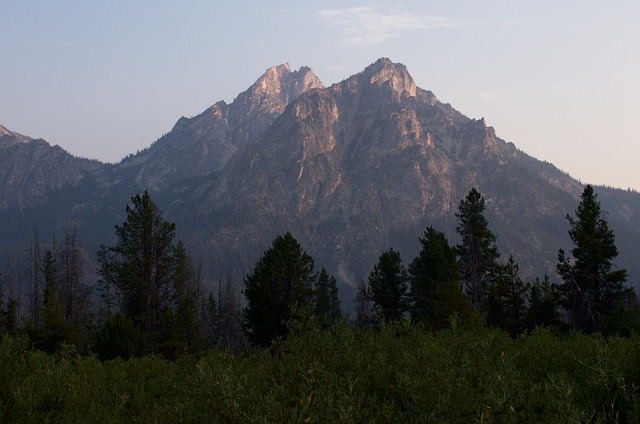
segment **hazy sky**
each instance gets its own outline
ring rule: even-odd
[[[543,1],[315,1],[226,2],[204,1],[0,1],[0,124],[11,130],[60,145],[72,154],[114,162],[147,146],[169,130],[181,116],[194,116],[219,100],[229,101],[250,86],[269,66],[288,62],[293,69],[309,65],[327,86],[353,75],[383,56],[406,65],[417,84],[471,118],[482,118],[496,129],[497,135],[533,156],[551,162],[584,182],[640,189],[640,135],[640,1]]]

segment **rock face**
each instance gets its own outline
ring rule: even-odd
[[[390,247],[399,248],[408,262],[418,249],[418,238],[427,225],[434,224],[455,239],[455,214],[460,201],[473,185],[484,192],[491,206],[488,212],[494,219],[494,231],[501,236],[502,248],[514,252],[530,271],[552,269],[564,219],[581,190],[580,185],[565,175],[530,158],[511,145],[497,138],[493,129],[482,120],[472,120],[439,102],[432,93],[418,88],[404,66],[382,59],[360,73],[331,87],[303,93],[283,112],[254,146],[241,152],[220,172],[215,185],[205,182],[195,191],[200,195],[192,201],[220,214],[211,222],[212,230],[201,240],[220,262],[218,268],[232,262],[234,257],[256,257],[255,246],[266,246],[278,232],[290,230],[319,261],[329,267],[343,281],[354,284],[368,272],[381,252]],[[556,226],[535,229],[539,239],[554,240],[551,244],[533,243],[513,226],[520,225],[529,228],[530,219],[557,222]],[[564,181],[565,191],[559,191],[548,183],[555,178]],[[537,193],[543,204],[533,205],[529,198],[529,189]],[[527,176],[512,177],[514,169],[527,168]],[[545,197],[552,192],[562,198],[560,202]]]
[[[412,260],[419,247],[418,239],[428,224],[446,233],[452,243],[457,242],[455,213],[460,201],[473,186],[485,195],[489,225],[496,235],[503,255],[514,254],[526,276],[554,275],[557,248],[570,248],[565,215],[574,211],[583,186],[551,165],[535,160],[499,138],[483,119],[472,120],[440,101],[430,92],[417,87],[405,66],[381,58],[362,72],[326,88],[308,67],[292,72],[287,64],[273,67],[230,104],[218,102],[196,117],[179,119],[172,131],[138,154],[130,156],[115,166],[77,159],[43,141],[20,138],[4,128],[0,128],[0,178],[3,183],[0,198],[0,240],[11,240],[0,247],[13,250],[32,234],[35,221],[43,231],[75,224],[91,256],[99,243],[109,241],[114,224],[122,222],[124,206],[133,194],[147,188],[177,228],[180,236],[197,256],[201,254],[209,277],[231,274],[240,282],[275,236],[290,230],[315,260],[344,282],[353,285],[367,276],[381,252],[392,246],[400,251],[406,264]],[[601,187],[597,190],[619,241],[620,265],[629,268],[633,277],[640,274],[640,265],[632,254],[640,239],[640,195]],[[16,210],[16,198],[21,200],[22,209]]]
[[[194,118],[181,118],[170,132],[161,138],[145,151],[127,158],[119,165],[134,175],[136,185],[140,187],[150,187],[157,191],[169,187],[173,182],[216,172],[222,169],[226,164],[241,148],[257,140],[282,112],[290,101],[306,91],[315,88],[321,88],[322,84],[311,69],[304,67],[297,71],[291,71],[288,64],[272,67],[246,91],[242,93],[229,105],[224,102],[218,102]]]
[[[97,162],[73,157],[58,146],[51,146],[44,140],[31,138],[8,130],[0,125],[0,209],[28,207],[45,202],[57,190],[71,186],[77,186],[84,178],[99,178],[107,172],[109,166]]]

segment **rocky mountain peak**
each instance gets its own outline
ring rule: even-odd
[[[307,67],[302,67],[298,70],[292,72],[289,64],[285,63],[277,66],[270,67],[250,88],[246,93],[253,103],[263,104],[270,101],[283,107],[287,105],[290,101],[306,91],[315,88],[322,88],[323,84],[311,69]]]
[[[277,66],[273,66],[266,70],[266,71],[256,82],[252,88],[254,88],[254,93],[276,93],[281,91],[281,83],[284,76],[291,73],[290,65],[286,63]]]
[[[417,88],[415,83],[408,71],[405,65],[393,62],[387,58],[382,58],[366,68],[362,74],[367,80],[371,84],[378,87],[388,85],[397,98],[415,97]]]
[[[13,134],[7,129],[4,126],[0,125],[0,136],[9,135]]]
[[[33,139],[29,137],[9,130],[5,127],[1,125],[0,126],[0,138],[2,138],[6,137],[11,139],[12,141],[16,142],[20,142],[24,143],[29,141]]]

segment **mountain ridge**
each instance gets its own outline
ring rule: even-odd
[[[487,215],[503,255],[514,254],[528,278],[554,272],[557,248],[568,248],[566,214],[574,212],[583,185],[549,163],[538,161],[497,136],[495,130],[482,119],[470,119],[426,90],[418,87],[404,65],[382,58],[341,82],[325,87],[312,70],[304,66],[293,72],[288,64],[273,66],[229,104],[219,101],[192,118],[180,118],[170,132],[143,150],[113,165],[79,159],[45,144],[29,142],[0,161],[0,218],[13,223],[10,229],[0,224],[4,250],[15,248],[11,238],[28,240],[34,226],[59,228],[63,225],[78,225],[79,234],[86,233],[89,256],[97,249],[96,242],[109,239],[114,225],[122,221],[122,210],[133,194],[148,189],[194,253],[206,256],[207,276],[215,279],[228,272],[240,281],[276,235],[290,230],[313,256],[343,282],[352,285],[365,278],[380,253],[389,246],[399,250],[407,264],[418,250],[418,238],[428,224],[445,232],[452,243],[456,243],[455,214],[459,203],[471,187],[479,188],[487,201]],[[599,187],[613,229],[620,238],[621,264],[629,268],[634,279],[640,272],[631,250],[640,242],[640,195]],[[24,146],[39,146],[39,160],[15,167],[36,156]],[[0,134],[0,140],[12,136]],[[8,150],[8,141],[0,149]]]

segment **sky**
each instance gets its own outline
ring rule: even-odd
[[[0,124],[13,131],[45,140],[78,156],[113,162],[145,148],[171,129],[180,116],[195,116],[219,100],[230,102],[272,66],[288,62],[293,69],[310,66],[327,87],[351,76],[383,56],[406,65],[416,83],[470,118],[483,118],[504,139],[530,155],[549,162],[583,182],[640,190],[640,131],[640,3],[636,1],[549,0],[441,1],[233,1],[96,1],[88,0],[28,1],[0,0]]]

